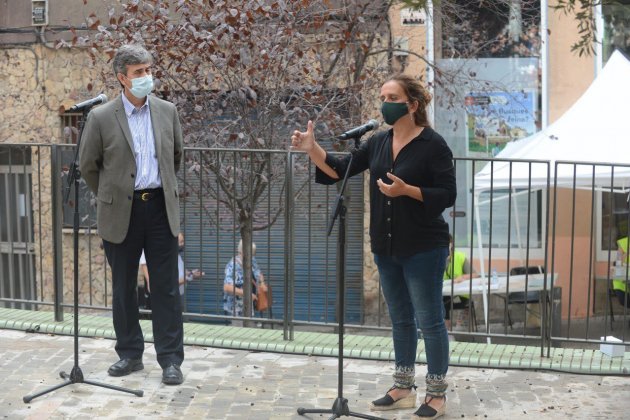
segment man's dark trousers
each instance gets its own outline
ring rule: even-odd
[[[172,363],[180,365],[184,360],[182,311],[178,285],[178,243],[169,226],[162,190],[158,190],[147,201],[143,201],[139,192],[134,193],[128,232],[123,242],[119,244],[103,241],[105,252],[112,271],[113,293],[113,322],[117,340],[115,348],[120,359],[141,359],[144,349],[144,342],[139,320],[139,311],[137,301],[137,280],[140,256],[144,248],[149,275],[152,310],[152,321],[154,340],[158,362],[163,369]]]

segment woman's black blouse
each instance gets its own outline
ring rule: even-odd
[[[392,151],[393,131],[379,132],[360,145],[355,152],[350,171],[350,177],[367,169],[370,171],[370,232],[372,253],[383,255],[404,257],[435,248],[449,246],[448,227],[442,216],[443,211],[454,204],[456,196],[456,184],[452,153],[444,139],[430,127],[425,127],[419,136],[402,148],[394,162]],[[391,198],[381,193],[376,183],[377,179],[382,179],[387,185],[392,183],[386,175],[389,171],[409,185],[421,187],[423,202],[407,196]],[[338,173],[339,180],[330,177],[320,170],[316,169],[316,182],[329,185],[339,181],[344,175],[351,155],[340,158],[327,154],[325,162]]]

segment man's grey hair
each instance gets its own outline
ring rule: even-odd
[[[113,69],[116,77],[118,73],[127,74],[127,66],[141,64],[153,64],[153,57],[145,48],[137,44],[128,44],[120,47],[117,51],[113,61]]]

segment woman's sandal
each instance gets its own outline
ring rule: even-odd
[[[405,397],[395,400],[387,393],[385,395],[385,396],[371,402],[369,406],[370,410],[375,411],[381,411],[394,410],[408,408],[412,408],[416,406],[416,387],[412,386],[410,389],[411,391],[409,395]],[[387,392],[389,392],[396,387],[391,387]]]
[[[420,407],[412,416],[412,420],[422,420],[435,419],[444,415],[446,411],[446,395],[444,395],[444,402],[442,406],[436,410],[427,403],[431,402],[434,397],[430,396],[425,397],[425,399],[423,403]]]

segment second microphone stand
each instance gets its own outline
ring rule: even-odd
[[[360,137],[356,137],[354,150],[350,154],[350,158],[337,199],[335,208],[328,227],[328,236],[330,236],[336,219],[339,217],[339,223],[337,247],[337,297],[338,301],[337,310],[339,351],[338,352],[338,395],[333,404],[332,409],[312,409],[298,408],[296,412],[300,415],[311,413],[326,414],[333,414],[329,419],[332,420],[344,416],[375,420],[382,420],[381,418],[351,411],[348,404],[348,399],[343,397],[343,371],[344,349],[344,323],[345,311],[344,307],[345,295],[345,250],[346,228],[346,214],[347,210],[344,193],[346,188],[350,170],[355,152],[358,148],[360,143]]]

